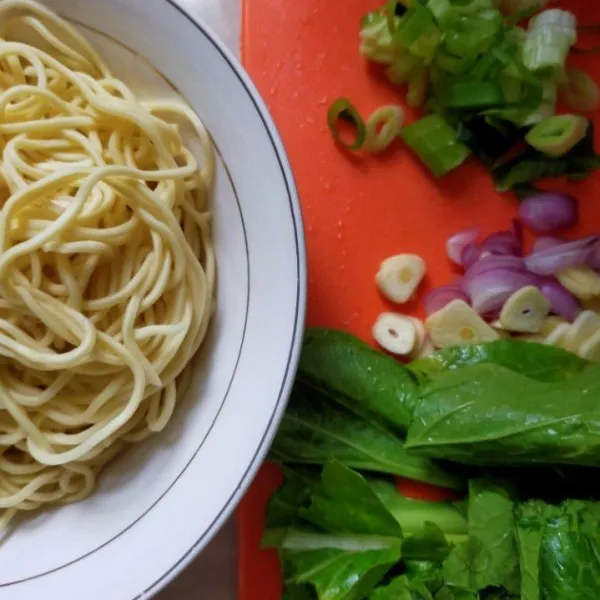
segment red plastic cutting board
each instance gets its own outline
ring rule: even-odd
[[[513,196],[495,193],[488,172],[472,161],[441,180],[435,181],[400,143],[383,156],[370,157],[344,155],[332,142],[325,120],[327,107],[337,96],[348,96],[364,116],[380,104],[401,102],[402,96],[360,58],[357,49],[358,22],[363,14],[382,4],[383,0],[244,0],[243,29],[243,62],[269,106],[283,139],[295,174],[304,215],[308,258],[308,324],[342,328],[369,340],[372,323],[381,311],[392,308],[379,296],[373,282],[380,261],[390,255],[405,252],[419,253],[429,265],[426,286],[445,284],[454,274],[445,256],[444,241],[454,231],[480,223],[486,232],[508,227],[517,210]],[[275,553],[258,550],[264,511],[268,494],[280,484],[279,472],[269,464],[260,473],[239,509],[239,600],[279,600],[281,587]],[[574,234],[597,232],[600,228],[600,177],[568,187],[581,200],[582,224]],[[575,11],[583,23],[600,22],[600,11],[592,0],[564,2],[563,6]],[[586,57],[584,66],[600,80],[600,61]],[[417,303],[402,309],[421,313]],[[585,42],[600,44],[600,34]]]

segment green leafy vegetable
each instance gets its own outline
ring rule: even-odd
[[[282,462],[323,465],[333,458],[353,468],[397,475],[452,488],[459,488],[463,485],[457,478],[431,461],[407,453],[400,438],[376,423],[365,420],[331,401],[328,397],[297,383],[292,393],[288,407],[271,448],[271,457]],[[375,374],[372,381],[378,381]]]
[[[549,504],[540,500],[531,500],[520,505],[516,511],[518,523],[517,529],[522,579],[521,600],[528,600],[578,598],[577,594],[570,596],[567,591],[576,589],[578,570],[581,565],[594,567],[594,557],[578,557],[576,563],[566,559],[563,544],[569,545],[575,543],[585,550],[586,539],[578,536],[583,532],[598,532],[600,523],[600,503],[592,501],[568,500],[559,505]],[[582,569],[581,581],[585,581],[585,569]],[[544,589],[553,589],[553,593],[547,592],[544,596]],[[599,539],[593,542],[597,548]],[[600,583],[600,578],[596,577],[596,584]],[[582,590],[589,595],[589,590]]]
[[[284,586],[284,588],[281,600],[316,600],[317,598],[316,594],[313,589],[310,585],[303,584],[299,585],[293,584],[289,584]]]
[[[426,586],[429,591],[433,594],[437,593],[444,585],[442,570],[442,565],[437,562],[426,561],[404,560],[404,575],[412,582],[418,582]]]
[[[282,548],[281,555],[287,566],[285,574],[287,584],[312,584],[319,600],[361,600],[367,596],[385,574],[400,558],[400,543],[378,548],[376,541],[366,538],[361,541],[357,539],[347,540],[342,536],[319,536],[315,533],[305,548]],[[319,540],[323,547],[318,547]]]
[[[324,393],[333,400],[342,404],[355,413],[367,420],[380,422],[397,429],[404,430],[410,421],[414,404],[418,396],[417,384],[409,370],[392,358],[373,349],[350,334],[334,330],[311,329],[306,334],[299,365],[298,380]]]
[[[592,466],[600,467],[600,365],[593,365],[561,350],[508,340],[444,350],[405,368],[345,334],[316,330],[307,335],[302,382],[296,382],[288,411],[274,445],[273,454],[285,463],[312,463],[323,467],[285,468],[285,482],[270,500],[262,546],[277,548],[285,579],[284,600],[535,600],[592,599],[600,596],[600,502],[571,498],[559,503],[568,493],[591,494],[595,490]],[[491,466],[495,469],[476,469],[487,478],[470,480],[467,501],[426,502],[409,499],[400,494],[391,479],[375,476],[376,472],[411,474],[425,481],[432,476],[461,483],[429,460],[435,457],[464,464]],[[410,421],[405,445],[396,431],[406,421]],[[514,477],[514,482],[491,481],[490,477]],[[534,494],[533,499],[523,502],[518,494]],[[368,477],[351,469],[351,465],[369,472]],[[514,467],[529,466],[522,482],[523,471]],[[349,366],[365,370],[357,376]]]
[[[417,581],[412,581],[404,575],[396,578],[387,586],[377,588],[369,597],[369,600],[434,600],[430,591],[424,583]]]
[[[284,466],[284,483],[277,491],[273,493],[269,500],[265,525],[268,529],[284,527],[288,527],[297,524],[299,515],[299,509],[308,499],[314,483],[318,481],[318,476],[293,469]]]
[[[403,558],[416,561],[441,562],[447,557],[450,552],[450,546],[441,528],[431,522],[426,521],[421,531],[405,539],[402,545]]]
[[[503,486],[482,480],[474,480],[470,482],[468,514],[469,540],[456,547],[444,563],[444,572],[445,580],[448,585],[474,592],[478,592],[489,587],[498,587],[517,593],[520,587],[519,561],[515,536],[514,509],[514,500]]]
[[[450,586],[443,586],[436,594],[434,600],[479,600],[479,595],[476,593],[458,589],[449,587]]]
[[[398,522],[362,476],[338,462],[330,462],[323,469],[320,482],[313,486],[309,506],[300,510],[301,516],[307,521],[328,532],[334,532],[383,535],[387,536],[402,537],[402,530]]]
[[[433,523],[442,530],[450,541],[463,541],[467,531],[466,504],[462,501],[447,501],[429,502],[410,499],[398,493],[394,485],[379,479],[368,479],[371,488],[385,506],[400,524],[405,536],[423,531],[428,523]]]
[[[471,344],[446,348],[424,358],[414,361],[409,367],[421,381],[436,374],[481,364],[493,364],[512,370],[529,378],[544,382],[561,381],[583,371],[590,363],[574,354],[551,346],[513,340],[500,340],[483,344]]]
[[[444,373],[436,377],[423,393],[404,446],[421,456],[442,458],[463,464],[486,465],[506,465],[565,464],[600,466],[600,365],[593,365],[563,381],[548,383],[539,382],[499,366],[487,364],[481,364]]]
[[[600,523],[596,522],[594,527],[577,531],[569,517],[562,517],[547,525],[541,540],[539,560],[540,600],[590,600],[597,597],[600,590]]]

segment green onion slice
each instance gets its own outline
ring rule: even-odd
[[[528,144],[537,150],[549,156],[556,157],[562,156],[568,152],[582,140],[586,135],[589,124],[589,121],[584,117],[577,115],[560,115],[546,119],[532,128],[525,137]]]
[[[363,120],[354,105],[347,99],[342,97],[333,102],[328,111],[327,116],[327,122],[330,130],[336,142],[348,150],[357,151],[362,147],[365,141],[366,129]],[[341,135],[338,124],[338,120],[343,120],[351,124],[355,127],[356,133],[354,140],[349,142]]]
[[[400,106],[392,105],[386,105],[375,110],[368,119],[366,125],[366,134],[364,144],[364,149],[368,152],[374,153],[384,151],[399,135],[404,122],[405,115],[403,110]]]
[[[501,86],[497,81],[466,81],[456,81],[448,85],[444,91],[442,98],[443,104],[449,108],[482,108],[496,106],[502,106],[505,101]]]
[[[575,16],[566,11],[558,9],[550,9],[540,13],[530,21],[525,44],[523,50],[523,62],[528,69],[535,73],[554,73],[564,68],[566,59],[570,48],[577,39],[577,24]]]
[[[431,114],[402,129],[400,135],[405,142],[409,146],[436,177],[442,176],[462,164],[471,153],[466,145],[459,141],[457,131],[439,115]]]

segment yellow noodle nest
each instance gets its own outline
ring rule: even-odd
[[[115,79],[97,54],[71,26],[37,3],[26,0],[6,0],[0,6],[0,291],[0,521],[5,523],[19,511],[28,511],[50,504],[74,502],[90,494],[104,465],[129,444],[162,429],[171,417],[188,363],[204,339],[212,310],[215,271],[208,200],[215,165],[209,138],[199,118],[184,104],[140,102],[121,80]],[[204,153],[201,166],[183,143],[177,127],[166,119],[186,119],[197,131]]]

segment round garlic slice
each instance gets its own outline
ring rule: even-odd
[[[569,331],[571,326],[570,324],[565,322],[557,326],[552,332],[545,336],[544,344],[551,346],[563,347],[563,340],[565,336]]]
[[[588,301],[592,299],[596,296],[600,296],[600,275],[588,266],[580,266],[566,269],[556,274],[558,281],[569,291],[579,299],[583,301]]]
[[[410,354],[416,346],[418,337],[416,328],[412,318],[395,313],[385,312],[380,314],[373,326],[372,331],[373,337],[380,346],[392,354],[403,356]]]
[[[541,329],[545,319],[549,314],[551,307],[550,303],[535,286],[527,286],[520,289],[507,299],[502,308],[499,320],[503,328],[513,332],[528,333],[538,333]]]
[[[596,362],[600,362],[600,328],[595,334],[590,337],[587,341],[582,344],[579,351],[579,355],[583,358]]]
[[[499,334],[491,327],[463,300],[453,300],[442,309],[430,315],[425,322],[425,328],[433,344],[438,348],[444,348],[450,346],[462,344],[487,342],[499,339]]]
[[[541,335],[547,338],[552,335],[553,332],[562,325],[569,325],[568,321],[562,317],[554,315],[550,315],[545,318],[539,331],[540,335]]]
[[[425,275],[426,269],[424,260],[419,256],[412,254],[403,254],[391,257],[382,262],[376,277],[376,284],[382,295],[387,299],[393,302],[400,304],[407,302],[413,295]]]
[[[572,352],[579,353],[582,346],[593,336],[600,330],[600,317],[597,313],[587,310],[581,312],[565,334],[561,342],[562,347]]]
[[[411,360],[422,357],[422,351],[428,351],[425,347],[428,343],[431,348],[431,352],[435,351],[427,336],[424,323],[421,319],[411,316],[406,316],[414,323],[416,334],[416,342],[414,347],[409,356]]]

